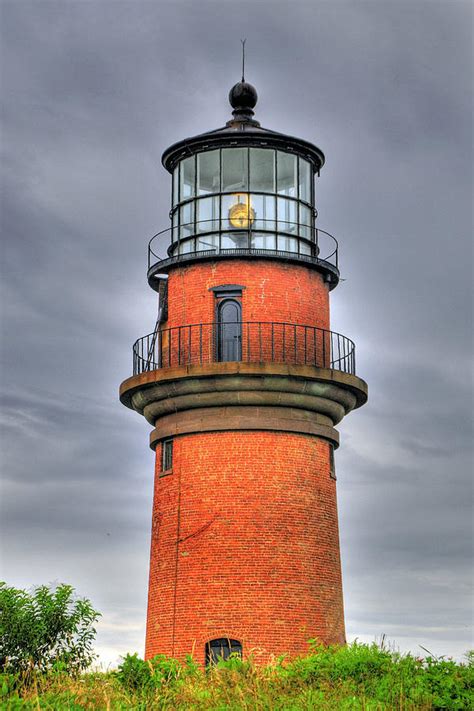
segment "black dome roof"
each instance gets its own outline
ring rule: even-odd
[[[233,118],[227,122],[224,127],[187,138],[173,144],[163,152],[162,163],[170,173],[179,161],[192,154],[221,147],[256,146],[279,149],[283,151],[294,152],[312,163],[315,171],[319,172],[325,161],[324,153],[316,146],[308,141],[261,127],[260,123],[253,118],[254,114],[253,109],[257,102],[258,97],[256,89],[250,84],[244,81],[240,81],[232,87],[229,93],[229,100],[233,109]]]

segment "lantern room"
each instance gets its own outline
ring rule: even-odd
[[[280,258],[289,261],[302,261],[310,263],[323,272],[331,289],[338,283],[337,242],[330,234],[318,228],[315,201],[315,180],[324,162],[324,155],[320,149],[307,141],[263,128],[254,118],[253,109],[257,101],[257,93],[253,86],[242,80],[232,88],[229,95],[234,117],[223,128],[180,141],[166,150],[162,159],[164,167],[172,174],[171,227],[155,236],[150,242],[148,279],[152,287],[158,291],[158,275],[177,262],[236,256]],[[162,255],[163,245],[167,246],[167,258]]]

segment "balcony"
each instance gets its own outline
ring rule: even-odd
[[[165,273],[174,265],[198,261],[225,258],[243,258],[278,259],[293,263],[303,263],[322,272],[331,290],[335,287],[339,281],[338,248],[337,240],[327,232],[313,226],[285,221],[269,220],[260,220],[247,228],[228,228],[228,221],[212,219],[172,227],[158,233],[151,238],[148,247],[148,280],[151,287],[158,290],[157,277],[160,273]]]
[[[133,375],[167,368],[190,365],[202,365],[220,362],[266,363],[296,365],[306,365],[335,370],[355,376],[355,346],[352,340],[336,332],[305,325],[278,322],[242,321],[183,325],[153,332],[137,340],[133,347]]]

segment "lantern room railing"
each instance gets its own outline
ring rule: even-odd
[[[172,227],[161,231],[152,237],[148,246],[148,272],[156,272],[178,262],[199,259],[228,256],[274,257],[311,263],[338,274],[338,242],[331,234],[312,225],[291,222],[277,218],[270,220],[256,219],[253,224],[245,227],[230,228],[227,220],[215,218]]]
[[[355,375],[355,346],[353,341],[339,333],[311,326],[281,322],[253,322],[226,322],[184,325],[156,331],[137,340],[133,346],[133,375],[169,367],[227,362],[269,363],[313,366],[332,369]]]

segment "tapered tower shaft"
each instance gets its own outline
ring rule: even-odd
[[[317,226],[313,180],[325,161],[322,152],[310,143],[261,128],[252,116],[257,92],[243,81],[231,90],[233,117],[223,129],[182,141],[164,152],[163,163],[173,176],[170,246],[164,258],[158,253],[161,234],[150,242],[148,281],[161,296],[157,330],[134,345],[134,375],[121,385],[121,401],[145,416],[153,428],[150,443],[156,454],[146,647],[147,658],[159,653],[182,657],[191,652],[202,664],[233,652],[265,661],[272,655],[303,653],[312,637],[327,643],[341,643],[345,640],[334,459],[339,440],[335,426],[350,411],[367,401],[367,385],[355,375],[355,347],[351,340],[330,330],[329,293],[339,280],[337,241]]]

